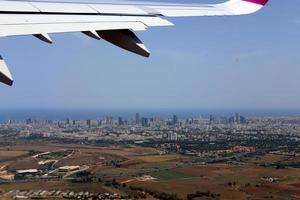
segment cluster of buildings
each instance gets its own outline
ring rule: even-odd
[[[246,118],[237,113],[231,117],[217,117],[211,116],[208,118],[195,118],[181,119],[176,115],[166,119],[156,117],[146,118],[137,113],[133,119],[124,119],[123,117],[113,118],[111,115],[101,119],[75,120],[68,119],[64,120],[44,120],[28,119],[24,121],[10,121],[7,123],[0,124],[0,131],[10,130],[10,134],[22,138],[59,138],[83,141],[112,141],[116,142],[125,141],[133,141],[138,143],[142,143],[146,141],[196,141],[209,142],[235,140],[262,139],[267,138],[275,138],[279,135],[284,135],[299,141],[300,123],[300,118],[295,117],[293,118],[286,117],[278,118]]]
[[[100,200],[104,199],[106,200],[113,199],[111,200],[126,199],[131,199],[127,196],[122,196],[118,194],[114,193],[97,193],[83,192],[85,191],[79,192],[70,191],[68,192],[64,192],[60,190],[50,190],[52,191],[44,190],[35,191],[31,190],[12,190],[2,195],[2,197],[11,197],[14,199],[75,199],[82,200],[91,199]]]

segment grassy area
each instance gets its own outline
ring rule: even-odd
[[[177,154],[175,155],[161,155],[145,156],[139,156],[134,158],[141,160],[145,162],[163,162],[176,160],[181,159],[185,158],[184,157]]]
[[[174,179],[179,179],[188,178],[192,177],[190,175],[179,172],[178,172],[171,170],[162,170],[157,172],[151,173],[151,176],[155,177],[155,178],[167,180]]]

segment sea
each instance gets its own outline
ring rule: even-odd
[[[0,109],[0,122],[4,122],[10,120],[24,120],[29,118],[33,119],[44,120],[59,120],[72,119],[76,120],[97,119],[102,119],[109,116],[116,118],[121,117],[124,119],[135,119],[136,113],[140,113],[140,117],[144,117],[151,118],[149,117],[171,118],[175,115],[177,115],[179,119],[196,118],[209,118],[209,116],[220,117],[228,117],[233,116],[238,112],[240,116],[249,117],[285,117],[289,116],[293,117],[298,116],[300,117],[300,109],[264,109],[198,109]]]

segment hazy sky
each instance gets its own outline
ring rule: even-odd
[[[256,14],[252,15],[236,17],[203,17],[170,19],[177,26],[171,27],[152,28],[145,32],[137,33],[152,53],[149,59],[143,58],[115,47],[104,41],[98,41],[90,39],[79,33],[63,34],[51,35],[55,43],[51,45],[45,44],[30,36],[22,37],[0,38],[1,54],[7,62],[15,79],[14,87],[0,86],[0,108],[96,108],[100,109],[139,108],[170,108],[225,109],[262,108],[266,109],[275,108],[300,108],[300,9],[299,0],[270,0],[268,6]],[[202,1],[189,1],[199,3]]]

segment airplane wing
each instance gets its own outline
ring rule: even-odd
[[[0,36],[32,35],[44,42],[53,43],[48,33],[81,32],[90,37],[98,40],[103,39],[117,46],[142,56],[149,57],[150,53],[140,39],[135,35],[134,31],[144,31],[150,27],[161,26],[172,26],[173,24],[165,18],[172,17],[205,16],[227,16],[251,14],[261,9],[269,0],[228,0],[227,2],[216,4],[209,4],[197,5],[191,4],[146,3],[138,2],[112,2],[90,3],[82,3],[27,1],[0,0]],[[0,82],[10,85],[13,85],[13,79],[4,60],[0,56]]]

